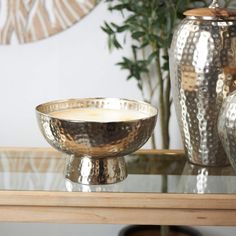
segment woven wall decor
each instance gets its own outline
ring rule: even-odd
[[[16,41],[20,43],[20,44],[32,42],[45,38],[60,32],[66,29],[71,26],[75,23],[79,21],[82,17],[89,13],[95,6],[97,1],[95,0],[0,0],[0,44],[10,44]]]

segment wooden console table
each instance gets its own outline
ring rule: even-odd
[[[143,150],[127,157],[129,177],[119,184],[91,186],[72,183],[64,178],[64,171],[65,157],[58,152],[48,148],[0,148],[0,222],[40,222],[63,223],[90,223],[113,224],[150,224],[173,225],[197,225],[236,226],[236,176],[234,171],[230,166],[222,168],[207,168],[190,165],[186,160],[182,151]]]

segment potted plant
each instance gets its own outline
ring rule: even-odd
[[[168,50],[170,46],[175,25],[183,18],[183,13],[186,9],[198,7],[205,7],[209,5],[209,1],[205,0],[115,0],[106,0],[109,10],[119,12],[123,17],[123,21],[120,25],[115,22],[105,22],[102,28],[108,37],[108,45],[110,49],[115,49],[122,50],[124,44],[129,43],[132,54],[129,58],[124,56],[117,64],[120,68],[128,71],[127,80],[135,79],[137,82],[137,86],[141,93],[144,100],[159,108],[159,125],[161,140],[161,145],[158,146],[164,149],[168,149],[170,144],[169,122],[170,120],[172,100],[171,95],[171,91],[169,67],[169,59]],[[152,148],[157,148],[155,135],[153,135],[151,140]],[[234,0],[225,0],[221,3],[226,7]]]
[[[175,25],[183,18],[183,12],[190,8],[201,7],[205,7],[209,5],[209,1],[205,0],[115,0],[106,0],[109,10],[118,12],[122,15],[123,19],[122,23],[110,22],[105,22],[101,29],[108,35],[108,45],[110,49],[115,49],[122,50],[125,44],[130,45],[131,53],[130,57],[124,57],[117,64],[120,68],[128,71],[127,80],[134,79],[137,81],[137,86],[141,93],[144,100],[159,108],[159,126],[161,139],[161,143],[160,147],[164,149],[168,149],[170,145],[170,138],[169,125],[171,113],[171,107],[172,103],[169,66],[169,57],[168,52],[171,42]],[[225,8],[230,5],[233,0],[225,0],[221,2]],[[151,140],[152,148],[157,148],[155,135],[153,135]],[[167,179],[163,178],[163,191],[167,191]],[[168,235],[168,227],[161,227],[162,231],[162,235]]]

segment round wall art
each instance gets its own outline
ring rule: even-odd
[[[43,39],[63,31],[71,26],[82,18],[92,10],[95,6],[98,1],[94,0],[0,0],[0,44],[10,44],[16,41],[21,44],[26,43],[33,42],[38,40]]]

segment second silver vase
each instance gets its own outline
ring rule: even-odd
[[[236,69],[236,13],[230,11],[228,17],[216,16],[220,10],[217,6],[211,5],[211,7],[203,12],[200,10],[186,13],[187,17],[181,22],[174,35],[170,52],[170,66],[172,86],[175,106],[179,123],[181,129],[185,150],[189,160],[192,163],[207,166],[219,166],[228,164],[228,160],[219,139],[217,129],[217,122],[219,111],[221,107],[223,99],[227,96],[229,92],[235,89],[233,85]],[[216,15],[210,16],[216,12]],[[210,15],[202,15],[205,13]]]

